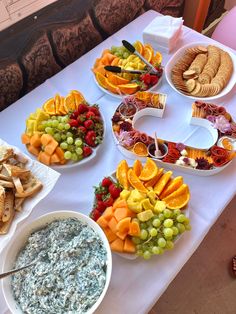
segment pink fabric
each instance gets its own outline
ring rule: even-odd
[[[218,25],[212,35],[212,38],[225,45],[231,48],[236,50],[236,37],[235,33],[236,27],[236,6],[233,6],[235,7],[231,10],[229,12],[222,20]]]

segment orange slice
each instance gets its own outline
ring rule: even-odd
[[[95,75],[97,74],[95,73],[99,73],[104,76],[105,76],[107,71],[105,70],[104,65],[99,65],[99,66],[93,69],[92,70]]]
[[[232,149],[233,151],[233,146],[230,140],[226,138],[225,137],[222,141],[222,144],[224,148],[231,151]]]
[[[140,175],[143,168],[142,163],[141,164],[140,160],[135,160],[135,161],[133,165],[133,170],[138,177]]]
[[[143,45],[140,41],[136,41],[134,44],[135,49],[141,54],[143,54],[144,49]]]
[[[149,181],[154,178],[157,174],[158,172],[158,168],[156,164],[151,158],[147,158],[146,162],[143,168],[139,177],[140,180],[145,181]]]
[[[135,95],[135,97],[139,100],[146,102],[150,102],[151,98],[151,94],[149,92],[143,91],[138,91]]]
[[[129,189],[129,183],[127,175],[128,173],[129,168],[127,163],[126,160],[122,160],[118,165],[116,172],[116,177],[119,182],[124,188],[125,189]]]
[[[148,151],[147,147],[144,143],[140,142],[138,142],[134,145],[133,150],[133,152],[137,155],[143,157],[149,156],[148,155]]]
[[[95,74],[96,78],[96,79],[99,85],[106,89],[107,89],[107,81],[106,77],[99,72],[98,72]]]
[[[176,191],[172,193],[168,196],[166,198],[162,199],[166,204],[168,208],[173,209],[179,209],[185,206],[188,202],[190,198],[190,194],[188,186],[186,184],[182,184]]]
[[[43,106],[44,111],[50,115],[55,115],[56,113],[55,101],[54,98],[51,98],[45,102]]]
[[[175,191],[183,184],[183,180],[182,176],[179,176],[175,178],[168,183],[160,195],[160,199],[162,199],[166,197]]]
[[[119,94],[119,89],[118,86],[120,85],[115,85],[108,81],[108,79],[106,79],[106,81],[107,89],[111,92],[117,94]]]
[[[71,93],[72,95],[73,93],[75,101],[76,109],[77,109],[79,105],[80,104],[85,102],[86,101],[82,93],[76,90],[72,90]]]
[[[151,62],[152,59],[154,54],[153,48],[150,46],[145,45],[143,55],[145,59],[149,62]]]
[[[68,114],[69,111],[72,111],[76,109],[75,99],[73,94],[71,93],[69,93],[66,97],[64,103],[64,107]]]
[[[144,184],[146,188],[153,188],[156,184],[162,175],[164,170],[164,168],[160,168],[158,171],[158,172],[155,177],[154,177],[149,181]]]
[[[163,190],[170,179],[172,175],[172,171],[167,171],[167,172],[163,174],[154,187],[154,192],[159,196]]]
[[[128,82],[130,81],[126,79],[114,74],[110,74],[112,75],[109,75],[107,79],[108,81],[109,82],[115,85],[124,84],[130,83]]]
[[[59,113],[63,115],[66,115],[67,113],[67,112],[64,107],[65,99],[62,95],[61,98],[59,110]]]
[[[130,84],[126,84],[118,85],[118,86],[121,92],[125,94],[133,94],[138,90],[139,86],[138,84],[134,83],[128,83]]]
[[[138,190],[140,192],[147,193],[148,191],[144,186],[143,184],[133,170],[134,169],[129,169],[128,174],[128,178],[129,182],[133,188]]]
[[[119,56],[118,58],[117,56],[116,59],[115,57],[111,63],[111,66],[117,66],[120,60]]]
[[[55,106],[55,112],[58,116],[60,114],[59,107],[60,109],[61,98],[59,94],[56,94],[54,98]]]
[[[157,65],[157,64],[161,64],[162,60],[162,54],[159,52],[158,51],[154,57],[153,55],[152,61],[151,59],[152,64]]]

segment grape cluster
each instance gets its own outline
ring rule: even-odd
[[[39,126],[39,130],[44,132],[53,136],[55,140],[59,143],[60,147],[64,150],[64,158],[67,160],[78,161],[83,159],[83,142],[81,138],[73,132],[69,123],[69,115],[63,116],[52,116],[50,119],[42,121],[41,125]]]
[[[124,46],[118,46],[120,47],[114,46],[112,46],[111,49],[111,53],[116,56],[122,59],[126,59],[131,55],[131,51],[130,53]]]
[[[153,255],[158,255],[162,254],[167,249],[172,249],[174,246],[174,242],[179,235],[188,230],[191,230],[190,222],[188,217],[178,209],[172,210],[166,209],[157,215],[154,215],[152,218],[145,222],[138,220],[140,227],[141,231],[139,237],[132,237],[132,241],[135,243],[137,251],[137,255],[141,256],[145,259],[149,259]]]

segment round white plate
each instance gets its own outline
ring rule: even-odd
[[[195,100],[197,99],[201,99],[205,101],[217,99],[224,96],[229,93],[234,86],[236,82],[236,58],[235,54],[232,53],[230,49],[223,45],[219,43],[213,43],[212,45],[216,46],[229,53],[232,59],[233,64],[234,68],[232,75],[226,87],[218,94],[214,96],[206,97],[199,97],[195,96],[187,95],[183,93],[177,89],[176,88],[172,82],[171,75],[171,71],[173,67],[184,53],[187,48],[198,46],[207,46],[209,45],[205,42],[193,42],[182,47],[174,54],[165,67],[165,73],[167,81],[172,88],[178,93],[184,96]]]

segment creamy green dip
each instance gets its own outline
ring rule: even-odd
[[[102,241],[92,228],[74,218],[55,221],[49,224],[44,228],[31,234],[25,246],[20,252],[15,263],[15,267],[20,267],[39,259],[35,265],[12,276],[12,287],[14,296],[23,313],[41,314],[74,314],[85,313],[90,309],[100,296],[104,288],[106,280],[106,266],[107,256],[105,247]]]

